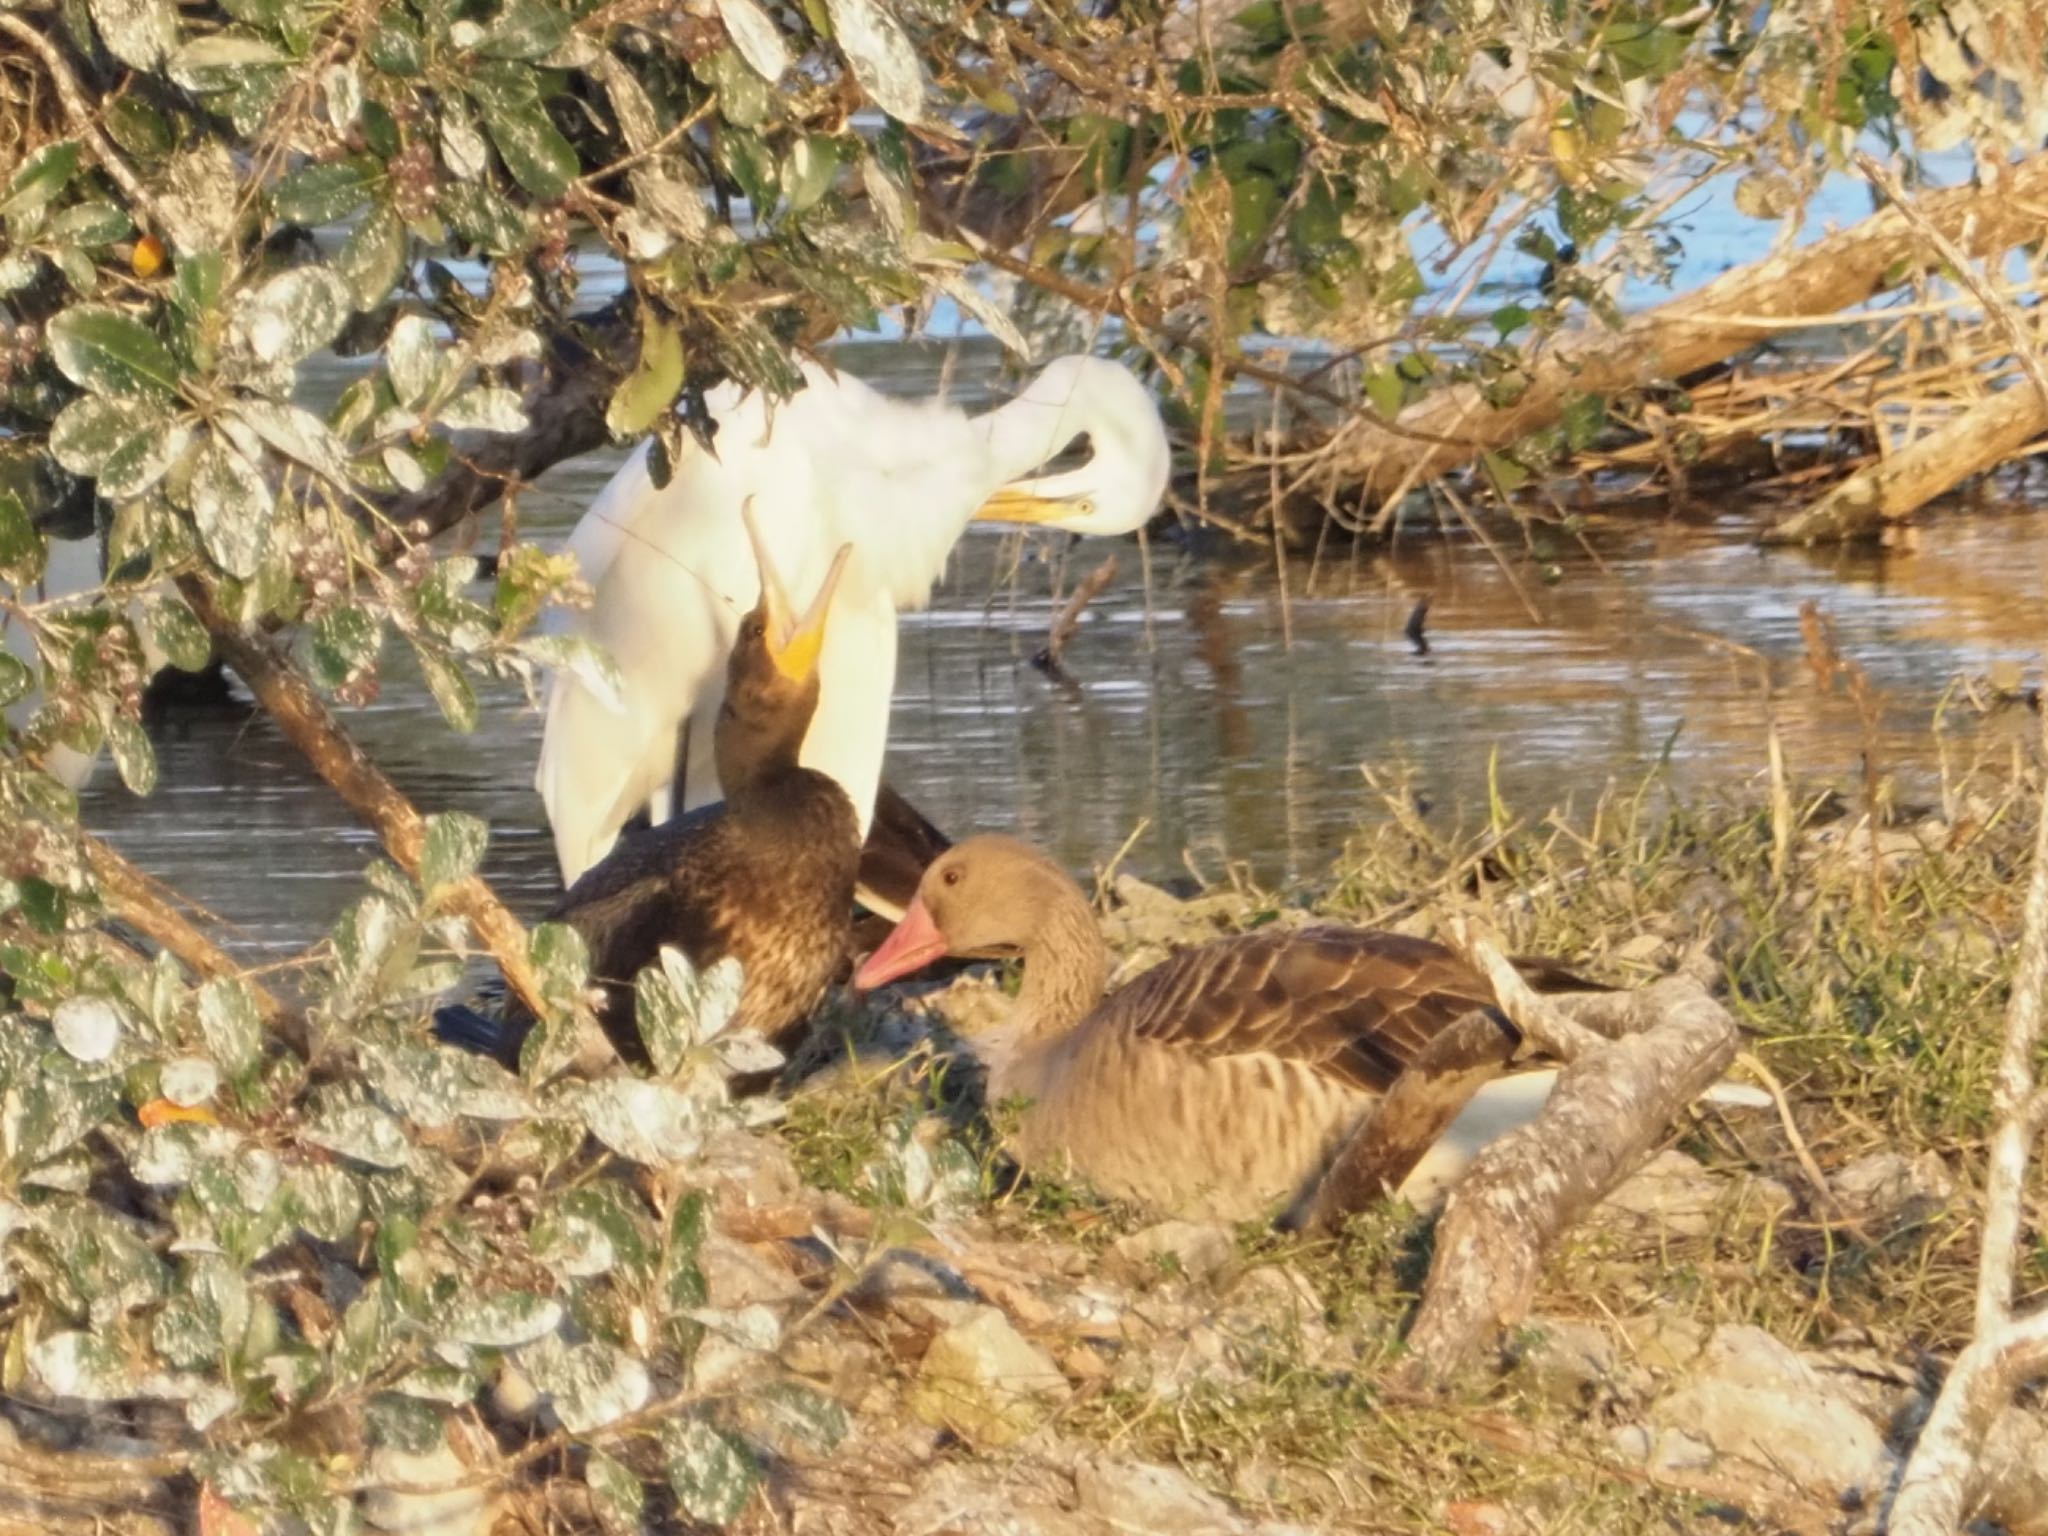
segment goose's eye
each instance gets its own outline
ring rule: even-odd
[[[958,885],[961,877],[961,870],[956,866],[945,870],[942,875],[942,880],[945,885],[950,887]]]

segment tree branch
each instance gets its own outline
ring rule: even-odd
[[[222,656],[311,765],[378,834],[394,861],[417,877],[426,835],[422,816],[340,726],[303,676],[273,649],[271,642],[248,635],[220,610],[207,586],[194,576],[178,578],[180,592],[206,626]],[[473,933],[496,960],[509,986],[538,1018],[550,1015],[537,976],[529,962],[526,930],[483,880],[473,875],[448,892],[448,908],[467,920]]]

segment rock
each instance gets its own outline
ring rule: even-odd
[[[1702,1237],[1730,1225],[1760,1227],[1791,1210],[1795,1203],[1788,1189],[1774,1180],[1746,1175],[1730,1176],[1712,1173],[1687,1155],[1667,1149],[1624,1182],[1593,1210],[1589,1221],[1594,1227],[1633,1237],[1657,1236]]]
[[[1037,1429],[1071,1394],[1071,1388],[1048,1353],[1019,1334],[1002,1312],[992,1307],[975,1307],[970,1316],[938,1333],[927,1349],[907,1401],[911,1412],[923,1421],[948,1428],[979,1448],[1008,1445]]]
[[[1954,1194],[1954,1181],[1938,1154],[1928,1150],[1913,1159],[1895,1151],[1878,1151],[1855,1160],[1830,1175],[1828,1183],[1844,1219],[1864,1228],[1873,1240],[1881,1240],[1908,1227],[1924,1224],[1948,1206]]]
[[[1637,1364],[1654,1372],[1675,1373],[1689,1368],[1705,1348],[1709,1330],[1695,1318],[1670,1310],[1660,1310],[1631,1321],[1623,1327],[1624,1336],[1629,1340],[1633,1357]]]
[[[1725,1461],[1737,1462],[1746,1475],[1774,1474],[1801,1489],[1838,1500],[1857,1492],[1871,1498],[1889,1484],[1893,1461],[1878,1430],[1803,1356],[1759,1328],[1726,1324],[1716,1329],[1689,1374],[1651,1409],[1649,1462],[1653,1471],[1678,1472],[1709,1469]]]
[[[748,1244],[732,1238],[714,1228],[705,1234],[697,1255],[697,1263],[706,1283],[708,1307],[729,1311],[758,1303],[773,1307],[805,1298],[807,1292],[792,1273]]]
[[[387,1447],[373,1451],[367,1469],[370,1486],[362,1495],[361,1511],[367,1524],[374,1530],[398,1536],[485,1536],[495,1517],[489,1490],[445,1443],[422,1455]],[[408,1492],[409,1486],[442,1491]],[[469,1482],[469,1487],[447,1486]]]
[[[1112,1245],[1104,1270],[1112,1276],[1139,1282],[1172,1276],[1198,1282],[1210,1279],[1237,1257],[1237,1246],[1230,1230],[1220,1225],[1175,1221],[1168,1221],[1125,1236]]]
[[[1536,1395],[1561,1407],[1582,1411],[1629,1392],[1638,1385],[1613,1336],[1599,1325],[1568,1319],[1532,1318],[1510,1344],[1508,1364],[1515,1371],[1517,1382]]]
[[[2048,1415],[2013,1405],[2000,1414],[1991,1427],[1980,1462],[1982,1473],[1981,1509],[1984,1516],[2004,1529],[2008,1536],[2048,1536]]]
[[[711,1136],[692,1166],[703,1170],[716,1188],[721,1209],[769,1208],[808,1199],[809,1192],[786,1145],[778,1138],[736,1128],[725,1128]]]
[[[1118,1531],[1173,1533],[1177,1536],[1238,1536],[1250,1527],[1225,1500],[1203,1489],[1179,1471],[1165,1466],[1104,1456],[1084,1459],[1075,1471],[1077,1505],[1082,1512],[1098,1516]]]
[[[898,1536],[1095,1536],[1117,1536],[1101,1519],[1061,1508],[1067,1495],[1050,1472],[1034,1479],[1023,1469],[998,1468],[985,1461],[952,1462],[935,1465],[910,1499],[892,1512],[889,1523]],[[843,1527],[826,1527],[836,1536]]]

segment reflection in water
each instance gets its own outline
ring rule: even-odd
[[[1672,778],[1683,787],[1738,790],[1761,773],[1766,719],[1758,655],[1774,663],[1786,751],[1794,774],[1855,780],[1863,730],[1848,700],[1820,695],[1800,663],[1799,605],[1817,599],[1889,702],[1878,745],[1903,794],[1925,794],[1935,774],[1927,722],[1952,677],[2003,661],[2029,662],[2048,627],[2048,521],[1985,514],[1929,527],[1915,553],[1759,553],[1740,526],[1635,525],[1599,531],[1593,548],[1490,552],[1465,542],[1412,543],[1384,552],[1326,550],[1312,581],[1305,559],[1290,572],[1286,647],[1270,552],[1191,555],[1176,540],[1152,541],[1149,594],[1133,548],[1066,650],[1079,689],[1059,688],[1029,666],[1067,589],[1107,551],[979,530],[963,543],[929,610],[904,616],[889,777],[949,832],[1004,829],[1044,842],[1076,870],[1105,862],[1144,820],[1126,867],[1158,878],[1180,872],[1185,849],[1211,874],[1228,857],[1275,881],[1319,875],[1359,819],[1381,814],[1359,765],[1405,763],[1438,815],[1484,805],[1489,756],[1498,751],[1502,790],[1524,810],[1545,809],[1642,776],[1670,745]],[[160,726],[161,786],[150,800],[134,800],[105,772],[85,799],[86,819],[144,866],[219,913],[245,949],[288,952],[315,940],[354,896],[376,845],[263,719],[209,713]],[[350,728],[424,811],[459,809],[487,818],[493,833],[486,873],[530,916],[553,894],[552,850],[531,784],[540,717],[515,690],[493,692],[472,737],[449,735],[395,642],[379,702],[346,717]],[[559,537],[617,462],[596,456],[556,470],[521,506],[533,537]],[[1953,723],[2001,759],[2026,724],[1996,716]],[[1417,656],[1401,631],[1418,595],[1430,596],[1430,653]]]

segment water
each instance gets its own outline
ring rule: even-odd
[[[1492,762],[1507,799],[1530,815],[1644,776],[1665,756],[1677,788],[1737,793],[1762,773],[1766,717],[1759,656],[1775,663],[1780,723],[1794,774],[1854,782],[1866,734],[1852,703],[1817,690],[1801,663],[1800,604],[1819,601],[1883,694],[1879,761],[1908,794],[1928,793],[1937,776],[1928,722],[1954,677],[2031,659],[2048,627],[2048,521],[1984,512],[1934,523],[1911,551],[1813,554],[1751,548],[1748,524],[1622,524],[1546,550],[1437,541],[1288,562],[1285,598],[1269,551],[1194,552],[1172,538],[1139,548],[978,531],[962,543],[928,610],[904,617],[888,770],[890,779],[951,834],[1006,829],[1046,844],[1077,871],[1106,862],[1142,824],[1124,866],[1157,879],[1239,860],[1266,881],[1314,880],[1361,820],[1385,814],[1360,766],[1404,767],[1439,817],[1485,808]],[[185,715],[158,729],[161,787],[138,801],[104,770],[85,797],[84,817],[126,853],[219,915],[233,944],[250,955],[291,953],[318,939],[359,884],[376,843],[260,715]],[[531,781],[540,717],[514,687],[488,693],[477,733],[453,737],[395,645],[379,702],[345,717],[349,728],[423,810],[467,810],[492,826],[487,873],[525,915],[539,912],[555,890],[550,841]],[[1120,565],[1066,654],[1076,685],[1062,688],[1030,667],[1065,589],[1112,551]],[[563,532],[617,463],[596,455],[554,471],[521,505],[527,531],[542,538]],[[1953,752],[2002,754],[2030,728],[2020,710],[1985,718],[1954,712]],[[887,352],[892,387],[929,388],[928,354]],[[1419,594],[1429,594],[1428,655],[1417,655],[1402,631]]]
[[[1780,726],[1794,773],[1849,782],[1858,776],[1867,732],[1851,703],[1817,691],[1800,666],[1799,606],[1817,600],[1883,693],[1878,761],[1907,794],[1926,794],[1937,779],[1928,721],[1954,677],[2032,658],[2048,625],[2048,522],[1984,514],[1934,524],[1913,551],[1812,555],[1750,548],[1751,522],[1622,524],[1552,550],[1422,541],[1392,551],[1288,562],[1284,592],[1268,551],[1193,554],[1171,540],[1151,548],[1149,582],[1135,545],[1116,545],[1120,573],[1093,606],[1067,657],[1078,686],[1058,687],[1030,667],[1063,591],[1111,550],[979,531],[963,542],[928,611],[904,617],[888,769],[891,780],[949,832],[1006,829],[1045,843],[1077,871],[1110,859],[1141,825],[1125,867],[1159,878],[1241,862],[1266,881],[1314,880],[1358,822],[1384,813],[1360,765],[1411,769],[1413,790],[1446,818],[1486,804],[1490,781],[1529,814],[1639,779],[1664,759],[1679,789],[1740,790],[1761,773],[1766,723],[1761,657],[1776,667]],[[159,729],[160,789],[136,801],[105,770],[85,798],[85,819],[141,864],[219,915],[230,943],[251,956],[293,953],[319,938],[360,884],[377,844],[262,718],[233,713],[181,717]],[[465,810],[491,823],[487,874],[526,916],[542,910],[556,890],[550,843],[531,781],[540,717],[514,689],[488,694],[475,735],[453,737],[395,645],[379,703],[346,716],[349,728],[423,810]],[[1681,290],[1766,251],[1778,227],[1736,215],[1719,185],[1682,213],[1691,252],[1674,285]],[[604,452],[558,468],[521,501],[525,531],[543,539],[564,533],[618,463]],[[920,394],[936,388],[943,350],[893,339],[842,346],[839,361],[887,388]],[[1955,716],[1956,754],[2001,753],[2029,726],[2011,712],[1985,720]],[[991,399],[992,343],[972,336],[962,346],[954,397],[975,408]],[[1798,239],[1867,211],[1861,185],[1835,177]],[[1419,595],[1431,597],[1428,655],[1415,655],[1402,630]],[[1630,286],[1632,306],[1667,296]]]

